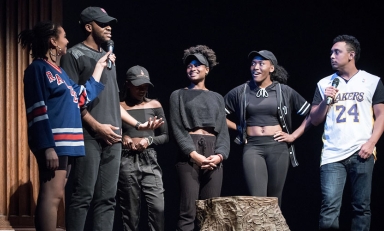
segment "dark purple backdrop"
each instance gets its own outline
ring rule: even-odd
[[[208,76],[206,85],[209,89],[225,95],[229,90],[249,79],[249,65],[247,58],[249,51],[267,49],[273,51],[281,65],[285,67],[291,77],[287,83],[311,103],[317,80],[333,72],[330,65],[329,56],[333,38],[340,34],[351,34],[358,38],[362,46],[361,60],[357,63],[358,68],[379,76],[384,76],[383,53],[384,55],[383,36],[384,9],[379,2],[337,0],[329,1],[281,1],[250,1],[243,3],[233,1],[225,3],[182,1],[160,1],[148,3],[141,1],[133,1],[65,0],[64,5],[64,20],[63,24],[70,42],[69,47],[83,40],[82,34],[78,27],[78,15],[87,6],[101,6],[112,16],[118,18],[118,23],[112,31],[117,59],[117,72],[119,81],[124,80],[127,69],[134,65],[141,65],[147,68],[155,88],[150,90],[150,97],[159,99],[168,115],[168,102],[171,92],[188,84],[181,58],[184,49],[197,44],[206,44],[216,52],[219,63]],[[292,231],[317,230],[320,201],[319,170],[323,126],[314,127],[296,142],[298,157],[300,167],[290,168],[284,191],[282,211]],[[175,230],[178,205],[177,179],[174,167],[176,148],[172,138],[170,143],[159,148],[159,161],[162,167],[165,192],[166,230]],[[230,158],[225,162],[222,196],[247,195],[241,167],[241,149],[232,142]],[[382,138],[378,145],[378,158],[374,172],[372,200],[372,230],[379,231],[384,230],[382,207],[384,203],[381,198],[384,193],[381,185],[383,173],[383,143]],[[349,197],[345,197],[341,217],[341,225],[348,230],[349,224]],[[117,215],[115,230],[121,230],[119,215]],[[302,120],[297,116],[293,121],[296,128]],[[142,230],[146,230],[145,214],[143,214]]]

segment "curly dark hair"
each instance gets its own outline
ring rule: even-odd
[[[354,51],[355,53],[355,62],[357,62],[359,60],[361,51],[360,44],[358,40],[353,36],[349,35],[339,35],[333,40],[333,44],[337,43],[338,42],[344,42],[346,43],[348,48],[347,47],[348,52]]]
[[[278,81],[280,83],[286,84],[289,76],[287,71],[282,66],[278,65],[274,65],[275,68],[273,72],[272,72],[270,77],[272,81]]]
[[[209,68],[211,69],[218,64],[219,64],[216,60],[216,56],[214,51],[207,46],[205,45],[196,45],[198,46],[191,47],[185,50],[184,51],[183,61],[188,55],[192,54],[199,53],[205,56],[209,64]]]
[[[46,54],[49,48],[49,41],[51,37],[59,38],[59,32],[58,28],[62,26],[58,23],[54,23],[50,21],[46,21],[44,22],[39,22],[31,29],[27,29],[20,32],[18,36],[18,43],[20,43],[23,49],[28,48],[26,49],[31,50],[31,54],[32,58],[38,58],[47,59]]]

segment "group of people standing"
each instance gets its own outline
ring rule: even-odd
[[[301,95],[287,85],[288,73],[278,62],[274,54],[268,50],[252,51],[248,56],[251,77],[247,82],[234,88],[224,96],[210,90],[205,85],[206,77],[218,63],[215,52],[206,45],[197,45],[184,50],[183,60],[189,85],[173,92],[170,97],[170,114],[169,123],[176,142],[179,148],[176,166],[180,189],[180,210],[176,230],[194,230],[196,213],[195,200],[220,196],[223,178],[223,161],[228,158],[230,151],[229,128],[238,132],[235,143],[243,145],[243,165],[245,180],[251,196],[277,197],[281,207],[283,189],[289,166],[299,166],[293,144],[311,125],[325,124],[320,172],[322,199],[319,230],[337,229],[343,189],[346,179],[351,179],[353,217],[351,230],[369,230],[370,218],[370,193],[374,160],[375,146],[384,129],[384,96],[383,85],[379,77],[357,69],[355,64],[360,54],[360,44],[353,36],[343,35],[335,38],[331,52],[331,64],[336,73],[319,81],[312,104],[308,103]],[[64,30],[60,25],[50,22],[40,22],[31,30],[25,30],[19,34],[19,40],[23,47],[31,48],[34,61],[26,70],[24,78],[28,128],[29,145],[39,164],[40,187],[35,222],[37,230],[55,230],[58,205],[63,196],[67,177],[72,167],[74,178],[73,190],[66,217],[67,230],[83,230],[89,207],[93,204],[93,230],[112,230],[117,196],[119,200],[125,230],[138,230],[142,193],[147,200],[149,230],[164,230],[164,190],[161,170],[154,147],[168,142],[169,138],[167,122],[161,103],[156,100],[147,98],[148,88],[153,87],[147,69],[141,66],[133,66],[127,71],[123,97],[120,102],[116,76],[116,67],[106,63],[115,61],[115,55],[102,49],[101,45],[111,39],[111,28],[117,20],[98,7],[88,7],[80,13],[80,23],[86,39],[68,49]],[[305,117],[299,128],[293,129],[291,119],[293,112]],[[235,113],[236,122],[228,120],[225,115]],[[338,78],[340,85],[331,84]]]

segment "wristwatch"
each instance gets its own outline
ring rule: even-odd
[[[139,126],[141,125],[141,122],[138,121],[135,126],[135,129],[138,130],[139,130]]]

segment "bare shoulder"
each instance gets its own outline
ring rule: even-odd
[[[129,110],[131,108],[123,101],[121,103],[120,101],[120,105],[126,110]]]
[[[152,100],[148,102],[148,106],[152,107],[150,108],[155,108],[162,107],[161,103],[157,100],[153,99]]]

